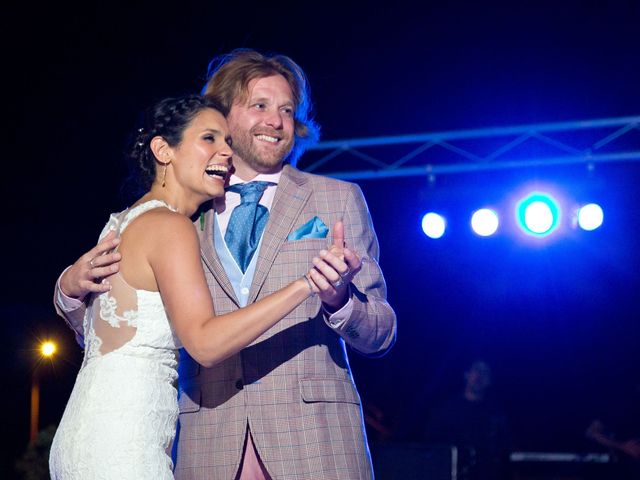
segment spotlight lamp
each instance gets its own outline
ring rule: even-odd
[[[487,208],[483,208],[474,212],[471,219],[471,225],[473,230],[477,235],[485,237],[493,235],[497,231],[499,224],[499,217],[495,211]]]
[[[604,218],[603,210],[597,203],[591,203],[583,206],[578,210],[577,217],[577,223],[583,230],[590,231],[597,229],[602,225]]]
[[[441,238],[444,234],[446,229],[446,222],[444,218],[440,215],[433,212],[429,212],[423,216],[422,221],[422,227],[424,234],[433,239]]]
[[[549,235],[558,227],[560,218],[560,209],[555,199],[546,193],[534,192],[519,202],[516,208],[516,215],[518,224],[523,231],[528,234],[533,236],[542,237]]]

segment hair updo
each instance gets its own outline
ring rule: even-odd
[[[226,116],[228,112],[219,102],[199,95],[190,95],[174,98],[165,98],[145,111],[143,127],[138,128],[134,136],[133,144],[130,149],[129,155],[133,161],[135,173],[132,179],[136,185],[137,195],[149,190],[156,176],[156,167],[157,161],[150,147],[151,140],[157,136],[162,137],[170,146],[175,147],[182,141],[183,133],[195,117],[202,111],[209,108],[214,109]]]

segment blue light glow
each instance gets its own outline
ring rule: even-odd
[[[554,198],[545,193],[534,192],[521,201],[518,205],[516,211],[517,218],[520,228],[528,234],[540,237],[546,236],[551,233],[557,228],[560,218],[560,211],[557,203]]]
[[[603,217],[604,217],[602,208],[598,205],[593,203],[582,206],[578,212],[578,224],[583,230],[590,231],[594,230],[601,226],[603,222]]]
[[[430,238],[437,239],[443,236],[446,228],[446,224],[445,219],[441,216],[432,212],[428,212],[430,213],[425,214],[422,220],[422,228],[425,234]]]
[[[480,236],[488,236],[492,235],[497,231],[499,224],[499,219],[496,212],[487,208],[477,210],[472,216],[471,223],[473,231]]]

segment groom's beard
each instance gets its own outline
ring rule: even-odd
[[[254,127],[250,131],[236,132],[232,132],[234,156],[233,161],[236,163],[243,162],[249,167],[255,171],[261,173],[274,173],[280,170],[284,161],[291,151],[293,146],[294,141],[293,137],[289,137],[282,131],[273,132],[273,136],[280,139],[276,145],[269,145],[256,138],[257,134],[264,133],[271,136],[271,133],[265,131],[264,127]]]

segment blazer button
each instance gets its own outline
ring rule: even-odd
[[[243,381],[242,379],[238,379],[235,384],[236,389],[241,390],[243,389]]]

